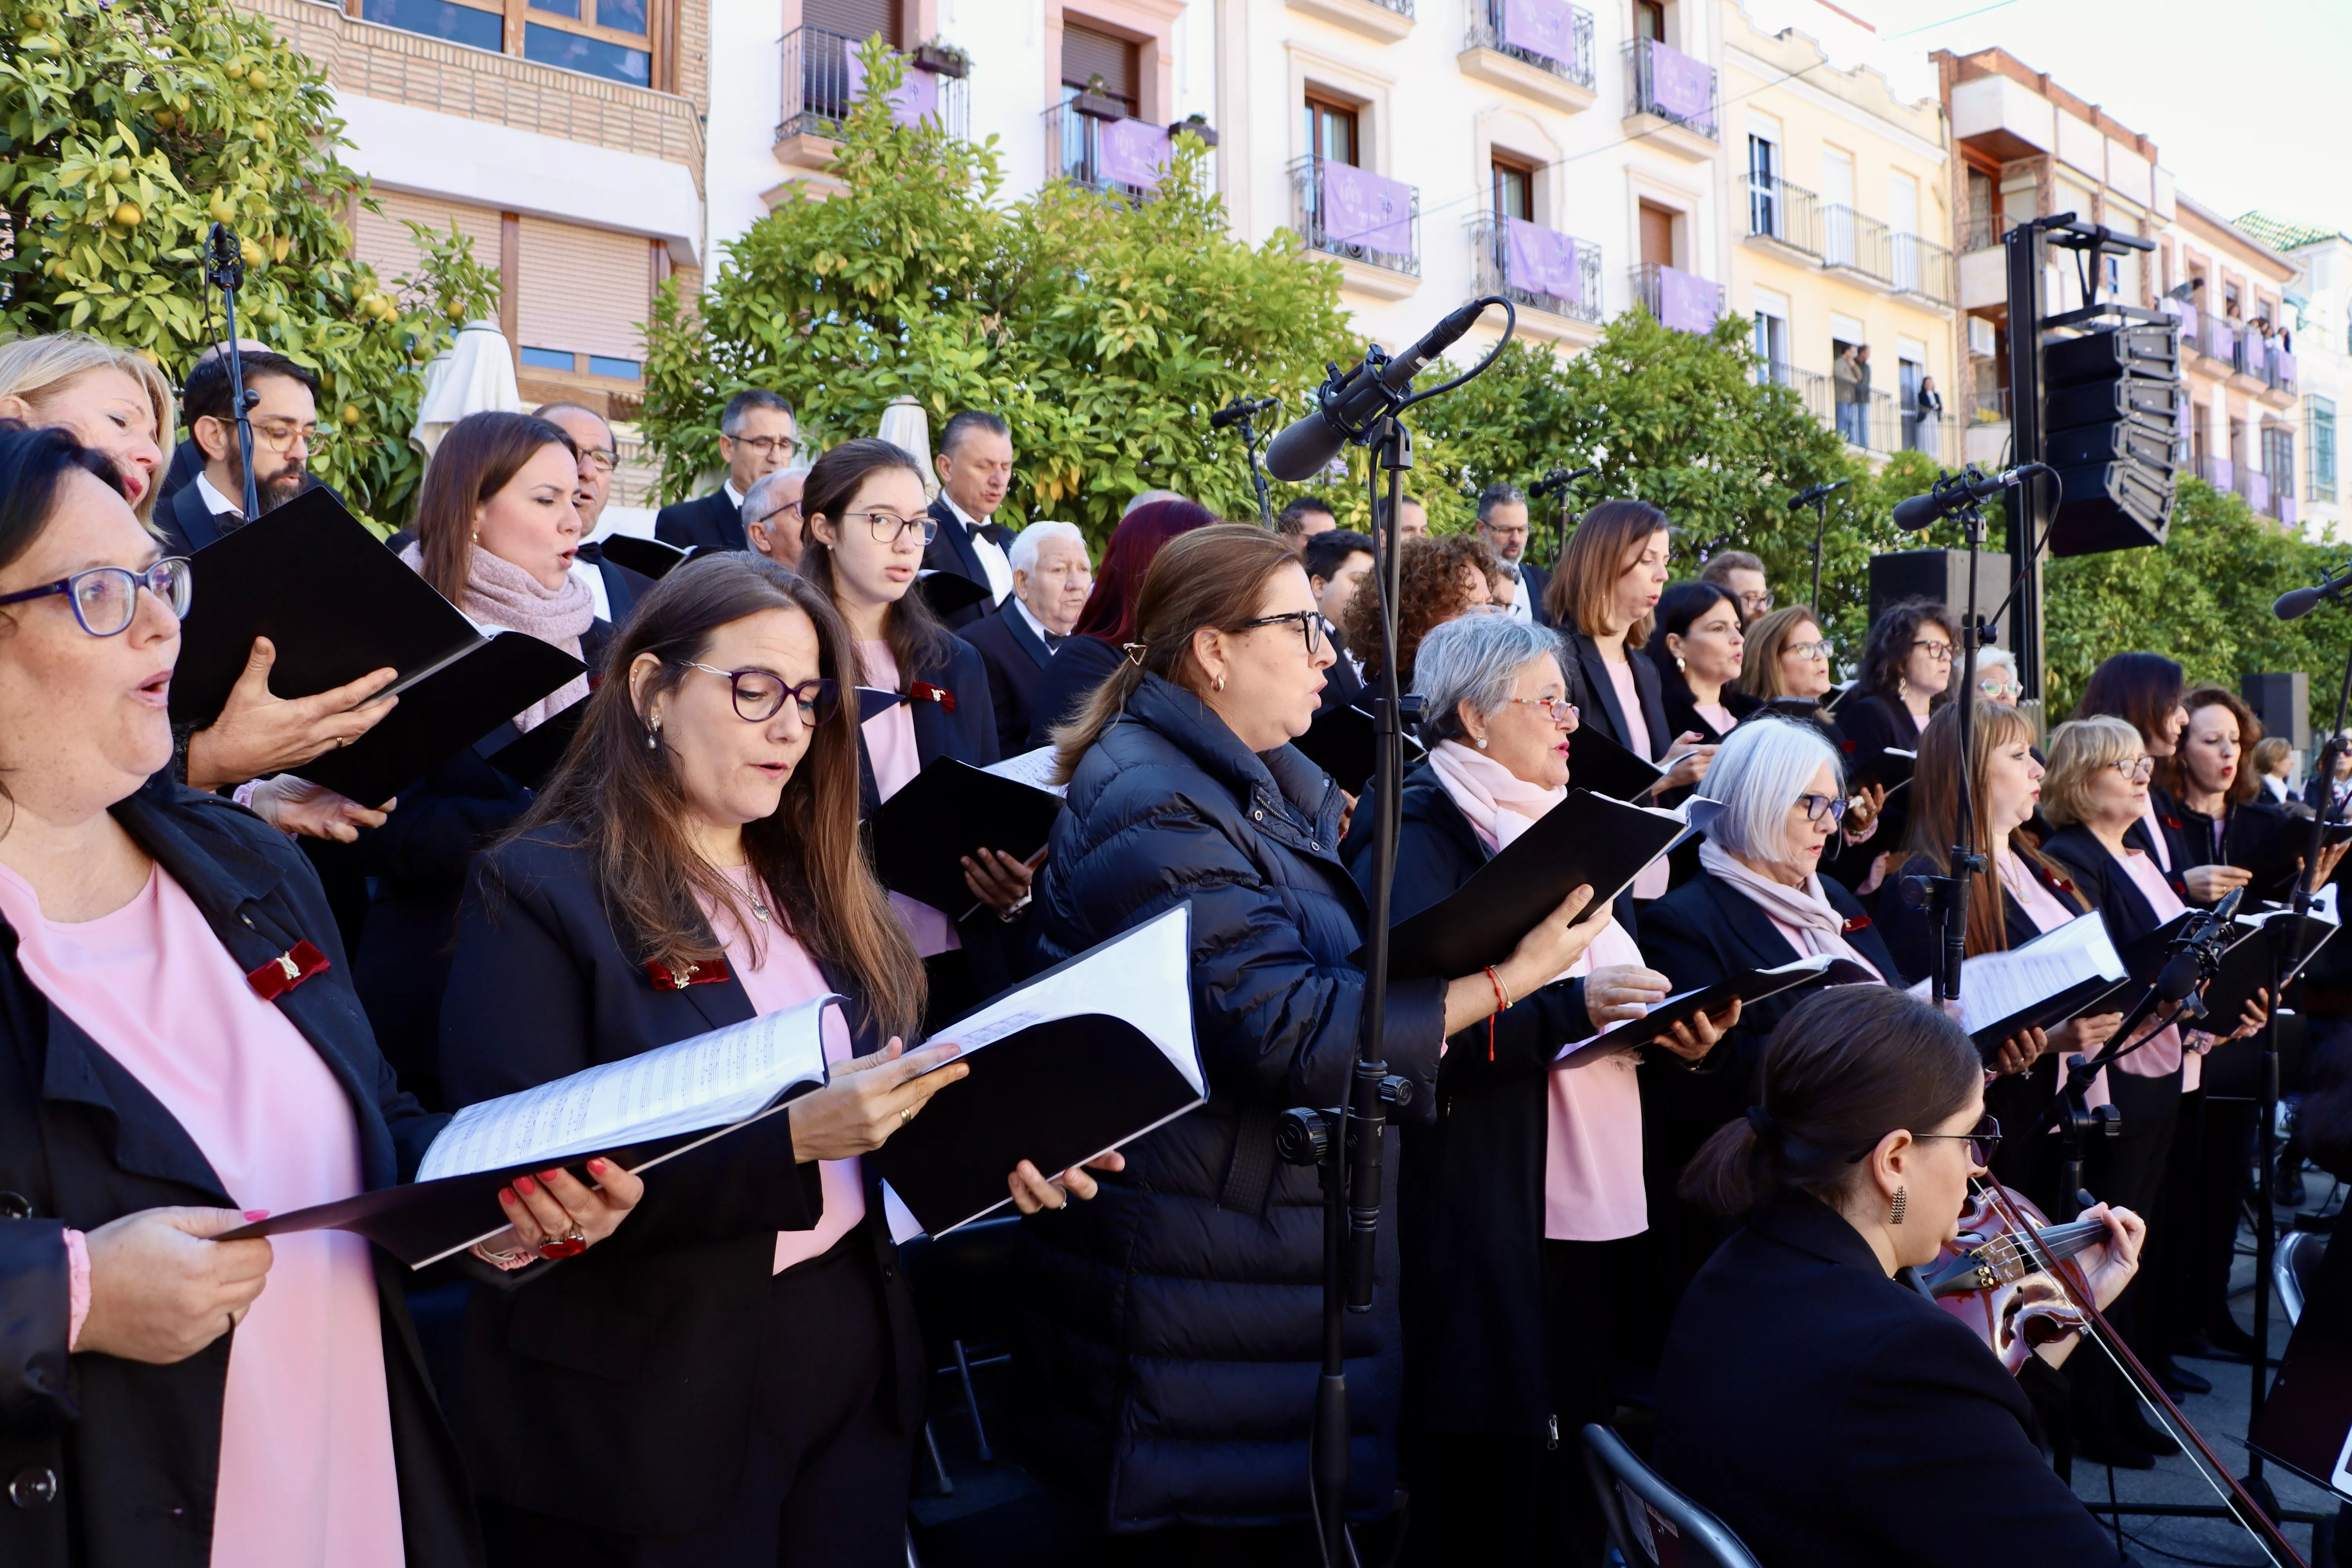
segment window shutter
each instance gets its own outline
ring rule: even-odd
[[[1138,48],[1134,43],[1066,22],[1063,31],[1062,72],[1065,84],[1083,88],[1095,74],[1103,77],[1108,94],[1126,100],[1131,108],[1139,101]]]
[[[399,192],[377,192],[382,215],[361,207],[356,214],[353,258],[374,268],[381,286],[390,291],[400,276],[418,273],[420,251],[404,224],[413,220],[446,236],[454,218],[458,233],[471,240],[473,260],[495,272],[499,267],[500,217],[498,212]]]
[[[803,0],[803,23],[861,41],[878,32],[894,49],[902,46],[897,0]]]
[[[518,347],[543,348],[635,361],[643,360],[641,323],[650,315],[648,253],[646,238],[526,216],[520,219],[518,260]]]

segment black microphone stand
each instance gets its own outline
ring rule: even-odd
[[[1391,896],[1401,809],[1402,742],[1406,703],[1397,675],[1397,646],[1401,583],[1399,531],[1404,472],[1412,466],[1411,438],[1400,416],[1409,407],[1465,384],[1490,365],[1516,330],[1516,308],[1497,297],[1508,314],[1502,339],[1475,368],[1423,393],[1384,392],[1385,409],[1348,437],[1372,452],[1367,480],[1373,509],[1374,581],[1380,596],[1381,671],[1372,702],[1376,729],[1371,883],[1358,1056],[1345,1109],[1292,1109],[1276,1121],[1276,1152],[1287,1164],[1318,1166],[1324,1207],[1321,1371],[1318,1382],[1310,1451],[1310,1479],[1324,1568],[1346,1568],[1355,1561],[1346,1528],[1350,1431],[1344,1345],[1345,1315],[1368,1313],[1373,1306],[1378,1232],[1382,1201],[1386,1125],[1390,1110],[1410,1103],[1412,1083],[1387,1071],[1384,1044]],[[1347,378],[1335,367],[1320,395],[1327,412]],[[1364,363],[1375,372],[1388,358],[1375,344]],[[1385,385],[1376,374],[1365,381]]]
[[[1954,700],[1958,707],[1957,808],[1955,837],[1947,875],[1905,878],[1904,889],[1906,900],[1928,912],[1939,936],[1937,962],[1931,974],[1931,996],[1937,1008],[1958,995],[1965,955],[1969,900],[1973,878],[1984,868],[1986,858],[1977,852],[1969,767],[1972,742],[1975,654],[1981,636],[1978,616],[1976,558],[1983,542],[1984,521],[1980,503],[1966,493],[1964,479],[1950,475],[1937,480],[1937,490],[1958,490],[1962,497],[1947,512],[1963,524],[1970,563],[1967,612],[1957,651],[1962,663]]]
[[[1264,527],[1272,531],[1276,527],[1270,503],[1269,487],[1259,462],[1256,437],[1253,422],[1255,411],[1259,405],[1245,398],[1236,398],[1228,406],[1226,412],[1234,416],[1233,423],[1238,426],[1244,442],[1245,451]],[[1273,400],[1268,399],[1263,406],[1272,407]]]
[[[243,384],[236,308],[245,272],[240,243],[234,231],[215,221],[209,231],[205,254],[206,280],[222,293],[227,345],[224,352],[227,360],[243,475],[242,503],[246,521],[257,520],[260,510],[254,466],[254,441],[250,420],[250,408],[257,400],[257,393],[248,393]]]
[[[1822,555],[1825,541],[1827,490],[1815,485],[1811,504],[1817,514],[1817,534],[1812,554],[1812,574],[1811,605],[1816,617],[1824,616],[1820,594]]]

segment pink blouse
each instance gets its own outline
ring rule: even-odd
[[[881,800],[885,802],[913,780],[922,769],[910,704],[903,701],[863,721],[861,729]],[[914,941],[919,955],[926,957],[961,948],[953,915],[896,892],[888,894],[891,905]],[[860,641],[856,646],[866,685],[898,690],[901,677],[887,640]]]
[[[1994,858],[2002,888],[2033,921],[2037,931],[2045,933],[2058,929],[2077,918],[2031,870],[2011,847],[2003,844],[1996,849]]]
[[[2170,864],[2168,842],[2156,807],[2155,798],[2152,793],[2145,801],[2141,820],[2152,843],[2156,865],[2164,872],[2168,874],[2172,868]]]
[[[2201,1058],[2190,1052],[2185,1064],[2182,1037],[2177,1026],[2168,1026],[2146,1044],[2114,1064],[2122,1072],[2150,1078],[2168,1076],[2178,1068],[2183,1072],[2182,1092],[2188,1092],[2199,1087]],[[2154,862],[2142,852],[2126,848],[2120,857],[2124,868],[2149,903],[2160,926],[2181,914],[2186,909]]]
[[[1552,1240],[1602,1241],[1637,1235],[1648,1227],[1643,1173],[1643,1133],[1636,1052],[1628,1050],[1549,1072],[1545,1179],[1545,1237]],[[1568,973],[1581,977],[1598,968],[1644,963],[1637,944],[1612,918]]]
[[[749,906],[769,906],[773,918],[765,923],[754,919],[755,931],[747,935],[721,907],[704,906],[726,951],[727,958],[759,1016],[786,1010],[833,990],[815,962],[784,926],[770,898],[754,894],[749,867],[721,868]],[[863,1218],[866,1209],[858,1160],[821,1161],[819,1170],[823,1206],[818,1224],[812,1230],[778,1232],[772,1273],[823,1255]],[[826,1013],[822,1030],[825,1060],[835,1064],[852,1056],[854,1046],[845,1019],[836,1008]]]
[[[1626,721],[1622,743],[1641,757],[1654,757],[1655,753],[1639,698],[1639,690],[1630,661],[1602,659]],[[1670,889],[1671,863],[1663,857],[1643,868],[1630,889],[1635,900],[1647,900],[1662,897]]]
[[[1718,734],[1727,734],[1737,722],[1727,705],[1719,701],[1713,703],[1693,703],[1694,711],[1701,718]]]
[[[234,1205],[281,1213],[354,1195],[362,1189],[357,1126],[344,1087],[295,1024],[254,991],[184,889],[159,866],[131,902],[94,921],[68,923],[45,920],[32,887],[0,867],[0,913],[19,935],[18,957],[34,985],[163,1104],[205,1156]],[[211,1562],[220,1568],[402,1568],[405,1557],[380,1331],[380,1304],[368,1243],[353,1234],[324,1231],[275,1237],[268,1285],[231,1339],[224,1402]]]

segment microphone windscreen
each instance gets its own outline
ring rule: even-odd
[[[2292,620],[2308,614],[2319,602],[2320,591],[2314,587],[2304,587],[2287,592],[2274,602],[2274,615],[2281,620]]]
[[[2157,981],[2157,990],[2160,1002],[2169,1005],[2182,1000],[2195,989],[2200,976],[2198,963],[2193,953],[2176,953],[2167,962]]]
[[[1912,497],[1897,503],[1893,511],[1893,521],[1897,527],[1913,531],[1926,530],[1943,514],[1939,497],[1931,494]]]
[[[1267,472],[1277,480],[1297,483],[1311,479],[1339,452],[1345,439],[1318,407],[1287,426],[1270,441],[1264,460]]]

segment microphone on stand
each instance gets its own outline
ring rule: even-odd
[[[1528,494],[1530,500],[1543,499],[1564,491],[1578,479],[1597,476],[1600,471],[1597,466],[1589,465],[1571,471],[1555,468],[1543,479],[1528,488]]]
[[[2045,464],[2034,461],[1989,477],[1971,467],[1967,472],[1940,479],[1928,494],[1906,499],[1895,507],[1892,519],[1897,527],[1917,532],[1964,507],[1979,502],[2020,484],[2034,475],[2055,472]]]
[[[1485,311],[1486,301],[1476,300],[1452,311],[1402,354],[1389,359],[1374,345],[1353,370],[1342,375],[1336,365],[1330,366],[1330,378],[1317,395],[1317,407],[1276,435],[1266,450],[1265,467],[1277,479],[1301,483],[1321,470],[1346,443],[1358,439],[1401,404],[1414,376],[1466,332]]]
[[[1823,500],[1830,495],[1846,487],[1850,481],[1843,479],[1831,483],[1817,483],[1791,496],[1788,503],[1789,510],[1793,511]]]
[[[1275,410],[1278,405],[1279,399],[1267,397],[1255,400],[1237,398],[1224,407],[1211,414],[1210,424],[1213,430],[1223,430],[1236,424],[1253,420],[1259,416]]]
[[[2308,614],[2324,601],[2337,598],[2352,588],[2352,566],[2343,573],[2330,575],[2318,585],[2292,590],[2274,600],[2273,612],[2280,620],[2294,620]]]

